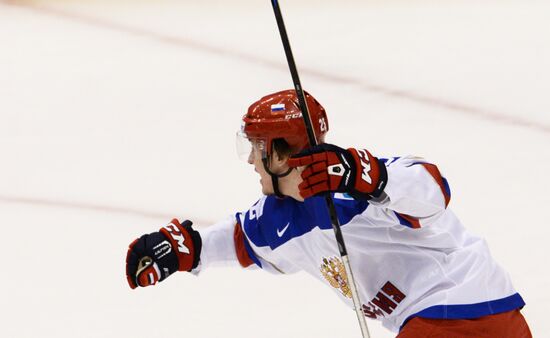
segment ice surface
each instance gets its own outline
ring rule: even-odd
[[[302,274],[285,277],[227,268],[207,271],[199,277],[178,273],[158,287],[132,291],[126,285],[123,268],[127,245],[135,236],[154,230],[173,216],[192,219],[204,227],[234,211],[245,209],[259,196],[258,179],[250,166],[235,159],[234,134],[247,105],[264,94],[292,86],[269,2],[247,1],[4,1],[0,2],[0,218],[3,271],[0,283],[0,337],[356,337],[360,335],[354,312],[343,305],[325,286]],[[314,94],[330,112],[330,141],[346,146],[363,145],[379,155],[417,154],[437,162],[449,180],[453,193],[451,205],[471,231],[486,237],[497,260],[507,268],[528,305],[523,309],[536,337],[550,332],[546,311],[550,306],[547,254],[550,156],[550,25],[547,20],[550,4],[542,1],[339,1],[330,3],[304,0],[281,3],[304,87]],[[375,322],[368,321],[373,337],[394,337]]]

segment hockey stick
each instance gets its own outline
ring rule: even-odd
[[[310,145],[314,146],[318,144],[313,128],[311,119],[301,84],[283,19],[279,5],[278,0],[271,0],[279,31],[296,92],[306,128]],[[362,304],[360,300],[355,281],[352,272],[346,248],[337,214],[332,197],[328,194],[325,198],[336,240],[338,244],[340,255],[344,264],[345,271],[348,277],[348,283],[350,287],[355,310],[361,330],[363,338],[370,338],[370,336],[365,317],[362,311]]]

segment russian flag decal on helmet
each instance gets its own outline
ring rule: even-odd
[[[280,103],[282,104],[275,104],[271,105],[271,111],[274,112],[278,111],[282,111],[286,108],[285,107],[284,103]]]

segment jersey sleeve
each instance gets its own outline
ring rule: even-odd
[[[419,228],[430,224],[438,218],[446,209],[450,201],[451,194],[449,186],[446,179],[441,174],[437,166],[419,157],[407,156],[407,157],[383,159],[380,160],[386,165],[388,176],[388,181],[383,194],[377,200],[370,200],[371,204],[376,204],[393,211],[401,223],[412,228]]]
[[[225,219],[215,224],[203,229],[198,230],[201,236],[202,242],[202,247],[199,267],[192,271],[197,274],[205,268],[223,266],[247,267],[252,266],[252,262],[243,247],[244,243],[239,230],[241,229],[240,225],[234,216],[230,216]]]

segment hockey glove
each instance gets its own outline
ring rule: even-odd
[[[387,182],[387,173],[385,165],[367,151],[350,148],[346,150],[332,144],[321,144],[305,150],[291,157],[288,162],[289,166],[294,167],[307,166],[301,174],[303,181],[299,186],[300,194],[304,198],[316,195],[323,195],[330,192],[337,192],[346,193],[356,199],[367,199],[380,196]]]
[[[143,287],[155,284],[163,280],[176,271],[190,271],[198,265],[199,261],[202,243],[200,234],[191,227],[192,221],[186,220],[181,225],[177,219],[173,219],[171,223],[163,227],[157,232],[146,234],[135,240],[129,246],[126,259],[126,275],[129,286],[133,289],[139,286]]]

